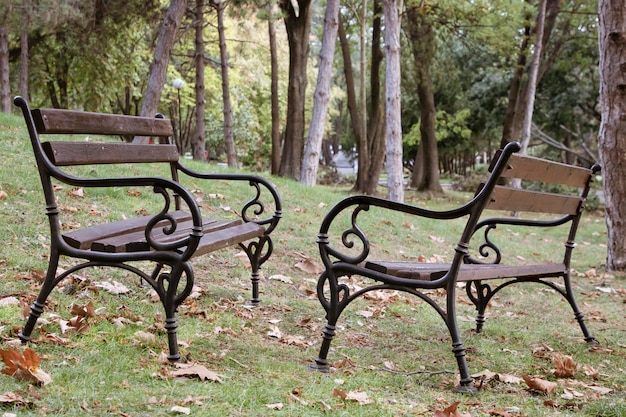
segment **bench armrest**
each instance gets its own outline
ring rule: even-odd
[[[274,230],[282,216],[282,203],[278,192],[274,185],[264,178],[256,175],[248,174],[212,173],[201,172],[191,169],[178,162],[177,167],[180,172],[190,177],[207,180],[214,180],[237,181],[248,182],[250,186],[254,188],[254,196],[241,207],[241,216],[244,222],[252,222],[264,226],[266,230],[265,234],[268,235]],[[274,207],[274,211],[270,213],[268,207]]]
[[[103,178],[86,178],[70,175],[55,168],[51,176],[66,184],[78,187],[89,188],[134,187],[152,187],[155,194],[160,194],[163,198],[163,206],[159,213],[155,214],[147,224],[145,230],[146,239],[152,248],[162,251],[182,251],[180,257],[184,260],[190,259],[195,252],[203,235],[203,221],[201,213],[193,195],[185,188],[178,183],[169,179],[160,177],[125,177]],[[156,236],[169,235],[177,230],[178,220],[170,214],[176,209],[173,201],[175,197],[187,207],[179,207],[190,215],[192,224],[189,234],[174,240],[160,241]]]
[[[424,218],[443,220],[450,220],[459,218],[469,214],[476,200],[474,199],[465,205],[451,210],[437,211],[366,195],[358,195],[345,198],[338,203],[328,212],[323,221],[318,236],[318,242],[323,261],[329,264],[333,261],[329,257],[334,257],[339,261],[351,264],[359,264],[365,261],[370,251],[370,244],[366,233],[358,224],[359,214],[373,207],[379,207],[384,209]],[[343,248],[332,247],[328,238],[331,227],[344,212],[350,213],[350,225],[341,234],[341,240]],[[359,252],[353,255],[346,253],[355,248],[357,242],[361,248]]]

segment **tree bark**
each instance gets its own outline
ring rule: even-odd
[[[312,186],[316,184],[316,180],[320,157],[321,147],[324,135],[326,118],[330,94],[330,87],[333,71],[333,65],[338,26],[339,0],[327,0],[324,31],[320,53],[317,84],[314,99],[313,111],[310,124],[308,138],[305,147],[300,182],[306,185]]]
[[[385,131],[386,143],[386,149],[385,154],[388,179],[388,200],[399,202],[404,202],[404,191],[402,147],[400,87],[400,36],[398,5],[397,0],[383,0],[383,8],[385,20],[385,28],[386,84],[386,100],[385,113],[386,127]]]
[[[300,175],[304,144],[306,88],[307,84],[307,62],[309,49],[311,18],[312,0],[300,0],[299,2],[286,0],[281,0],[280,4],[284,14],[284,21],[288,39],[290,55],[289,60],[289,73],[287,107],[287,113],[284,144],[281,157],[281,164],[279,174],[284,177],[299,179]]]
[[[20,72],[19,91],[21,96],[28,100],[29,98],[29,86],[28,82],[29,76],[29,48],[28,35],[30,24],[30,0],[22,0],[22,10],[20,34]]]
[[[612,271],[626,271],[626,246],[624,242],[626,238],[626,139],[626,120],[624,116],[626,112],[626,3],[622,0],[599,0],[599,23],[598,30],[600,58],[599,62],[600,80],[600,102],[602,117],[599,135],[599,149],[602,160],[603,184],[606,209],[606,219],[608,234],[607,268]]]
[[[12,111],[10,87],[9,68],[9,41],[8,18],[11,11],[11,5],[9,4],[4,6],[4,10],[0,10],[2,14],[0,17],[0,112],[10,113]]]
[[[203,161],[206,159],[205,131],[205,80],[204,73],[205,69],[203,28],[204,24],[204,0],[196,0],[195,55],[194,54],[195,68],[195,127],[191,141],[193,159]]]
[[[275,17],[274,8],[276,7],[274,3],[270,2],[268,6],[269,12],[268,24],[271,73],[271,137],[272,141],[271,156],[271,172],[274,176],[279,174],[282,149],[282,145],[280,127],[280,112],[278,90],[278,59],[276,39]]]
[[[421,191],[426,191],[437,193],[443,192],[440,182],[439,169],[439,158],[435,128],[435,118],[436,112],[433,83],[430,70],[435,50],[435,35],[432,25],[422,11],[413,7],[407,10],[406,20],[410,37],[414,60],[418,75],[418,90],[420,117],[420,133],[421,141],[416,154],[411,181],[411,186]]]
[[[220,54],[220,64],[222,79],[223,111],[224,121],[223,120],[224,143],[226,151],[228,167],[237,168],[238,165],[233,133],[232,107],[230,97],[228,63],[228,56],[225,38],[224,17],[224,2],[221,0],[214,0],[213,3],[217,11],[219,44]]]
[[[166,13],[161,27],[153,61],[150,68],[150,73],[142,107],[140,114],[146,117],[153,117],[158,111],[159,103],[162,90],[166,80],[168,64],[170,55],[174,42],[176,33],[181,23],[186,8],[187,0],[172,0]],[[149,138],[144,138],[136,137],[133,142],[138,143],[147,142]]]

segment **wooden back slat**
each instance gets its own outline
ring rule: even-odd
[[[589,178],[590,173],[589,169],[533,157],[525,155],[513,154],[509,160],[508,167],[501,176],[511,178],[519,178],[524,180],[539,181],[554,184],[559,184],[578,187],[585,187]]]
[[[577,214],[581,203],[583,199],[580,196],[531,191],[501,186],[496,186],[491,195],[491,199],[487,206],[488,209],[501,210],[508,210],[514,212],[518,211],[560,214]]]
[[[177,161],[179,157],[177,147],[174,145],[118,143],[98,142],[43,142],[42,146],[48,157],[56,166],[63,166],[101,164],[140,163],[161,162],[173,162]]]
[[[120,135],[168,137],[173,135],[173,128],[170,120],[165,119],[133,116],[95,113],[57,109],[33,109],[32,114],[37,132],[44,134],[82,134],[105,135]]]

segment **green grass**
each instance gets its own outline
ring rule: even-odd
[[[471,372],[490,371],[518,376],[537,375],[556,382],[548,349],[571,356],[582,366],[574,378],[559,381],[557,392],[547,396],[534,394],[523,385],[489,381],[475,397],[452,393],[457,371],[445,325],[430,307],[410,296],[398,295],[387,301],[358,300],[344,312],[329,358],[338,368],[333,374],[321,374],[306,369],[317,355],[325,315],[314,294],[318,277],[295,267],[304,258],[319,263],[316,235],[323,217],[332,205],[350,193],[348,187],[306,187],[287,179],[273,178],[283,198],[283,218],[275,234],[275,251],[265,268],[261,285],[263,305],[253,310],[244,305],[249,295],[248,267],[235,249],[228,249],[195,260],[197,284],[203,290],[201,296],[185,303],[179,312],[181,351],[187,360],[198,362],[221,375],[222,383],[166,378],[168,367],[157,358],[166,347],[160,304],[152,301],[135,277],[116,270],[84,270],[72,296],[63,287],[54,291],[44,313],[46,331],[67,338],[67,344],[40,341],[30,346],[41,356],[41,368],[52,376],[54,382],[37,388],[0,373],[0,393],[12,392],[21,395],[31,406],[6,406],[0,411],[25,416],[57,415],[90,416],[120,415],[139,416],[172,416],[172,406],[188,407],[196,416],[430,416],[458,400],[460,411],[475,416],[499,415],[496,411],[516,416],[625,416],[626,359],[625,278],[604,272],[607,236],[603,216],[591,213],[583,219],[574,260],[576,292],[589,326],[603,349],[591,350],[584,342],[567,304],[548,289],[530,285],[511,286],[494,299],[483,334],[474,334],[473,310],[461,293],[458,312]],[[0,203],[0,300],[10,295],[29,305],[38,291],[37,271],[45,270],[49,237],[41,192],[28,139],[19,117],[0,114],[0,189],[8,194]],[[433,223],[372,211],[364,224],[374,232],[373,254],[385,258],[447,257],[462,223]],[[127,216],[152,204],[149,189],[134,197],[119,189],[91,191],[82,199],[61,192],[62,204],[78,209],[74,215],[81,224]],[[546,259],[559,255],[560,238],[556,234],[539,241],[530,233],[504,229],[504,247],[524,259]],[[223,182],[210,189],[198,182],[188,186],[202,192],[207,212],[227,214],[220,206],[236,207],[248,187]],[[100,313],[83,334],[62,334],[56,318],[71,319],[70,305],[92,302]],[[5,350],[10,347],[22,322],[20,305],[0,306],[0,332]],[[468,194],[449,192],[445,197],[429,198],[407,191],[407,202],[437,209],[453,207],[468,199]],[[123,282],[132,292],[117,296],[93,287],[93,283],[107,279]],[[365,391],[373,403],[363,405],[333,396],[333,390]],[[289,345],[267,335],[274,325],[298,343]],[[155,342],[137,342],[137,331],[155,332]],[[582,364],[597,370],[599,380],[585,374]],[[595,384],[613,390],[601,395],[589,387]],[[114,323],[121,315],[131,320],[120,328]],[[291,283],[269,278],[278,274],[291,278]],[[570,399],[563,397],[567,388],[578,393]],[[282,410],[268,409],[267,405],[283,403]],[[355,276],[350,282],[362,286],[366,283]],[[374,312],[374,317],[364,317],[362,311]],[[214,193],[225,198],[209,198]]]

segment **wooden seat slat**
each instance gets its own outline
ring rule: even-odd
[[[528,276],[553,276],[566,273],[567,268],[564,264],[554,263],[547,263],[543,264],[516,265],[491,264],[462,264],[457,278],[458,282],[493,279],[509,278],[513,277],[522,278]],[[366,268],[376,271],[404,278],[424,280],[435,280],[445,275],[450,269],[451,264],[435,263],[390,262],[387,261],[370,261],[365,264]]]
[[[80,249],[90,249],[93,243],[97,240],[144,230],[152,216],[139,216],[141,217],[132,218],[108,223],[104,223],[81,229],[71,231],[63,234],[63,239],[72,247]],[[179,210],[169,213],[177,222],[183,222],[191,219],[191,214]],[[164,221],[157,224],[164,227],[168,222]]]

